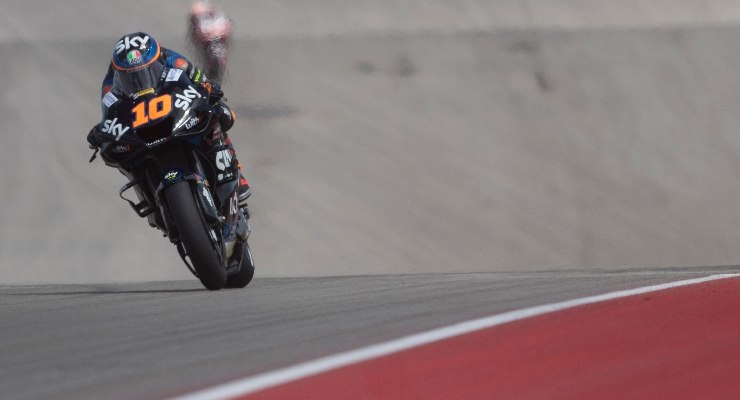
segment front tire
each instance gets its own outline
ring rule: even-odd
[[[171,214],[178,231],[180,240],[202,284],[209,290],[217,290],[223,288],[227,281],[226,271],[220,255],[220,250],[211,235],[212,227],[207,224],[188,181],[181,181],[167,188],[164,193]]]
[[[246,287],[253,277],[255,272],[254,259],[253,261],[251,250],[247,242],[244,242],[242,246],[242,258],[239,271],[228,277],[225,287],[228,288],[242,288]]]

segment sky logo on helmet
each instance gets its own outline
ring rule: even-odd
[[[142,55],[140,51],[135,49],[128,52],[127,57],[129,64],[134,65],[138,64],[142,62]]]
[[[146,45],[149,40],[149,36],[144,36],[143,38],[140,36],[131,37],[127,36],[122,39],[116,44],[116,54],[121,54],[124,50],[128,50],[134,48],[141,50],[146,49]]]

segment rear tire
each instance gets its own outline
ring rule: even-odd
[[[243,243],[242,257],[242,261],[240,269],[238,272],[228,277],[225,287],[228,288],[243,288],[247,286],[254,276],[255,267],[250,248],[247,242]]]
[[[223,288],[227,280],[225,268],[222,261],[219,248],[212,238],[210,233],[212,229],[206,222],[188,181],[182,181],[171,186],[163,192],[175,224],[179,233],[179,237],[187,254],[190,259],[200,281],[209,290],[217,290]]]

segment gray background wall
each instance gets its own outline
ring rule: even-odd
[[[234,0],[219,2],[235,22],[236,43],[225,90],[240,119],[231,134],[255,191],[252,202],[254,229],[252,240],[259,276],[290,276],[714,265],[736,263],[740,257],[740,137],[739,132],[740,4],[733,1],[687,0],[641,1],[484,1]],[[190,279],[174,248],[116,197],[124,178],[98,161],[91,165],[84,135],[100,117],[99,86],[116,39],[128,31],[147,30],[166,46],[189,53],[184,37],[188,1],[126,2],[66,1],[0,1],[0,267],[0,283],[17,283]]]

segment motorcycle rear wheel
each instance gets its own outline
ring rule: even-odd
[[[212,228],[207,224],[190,185],[189,181],[183,181],[173,185],[166,189],[164,194],[172,216],[179,232],[179,237],[203,286],[209,290],[218,290],[224,287],[227,279],[225,267],[220,256],[220,248],[211,235]]]

